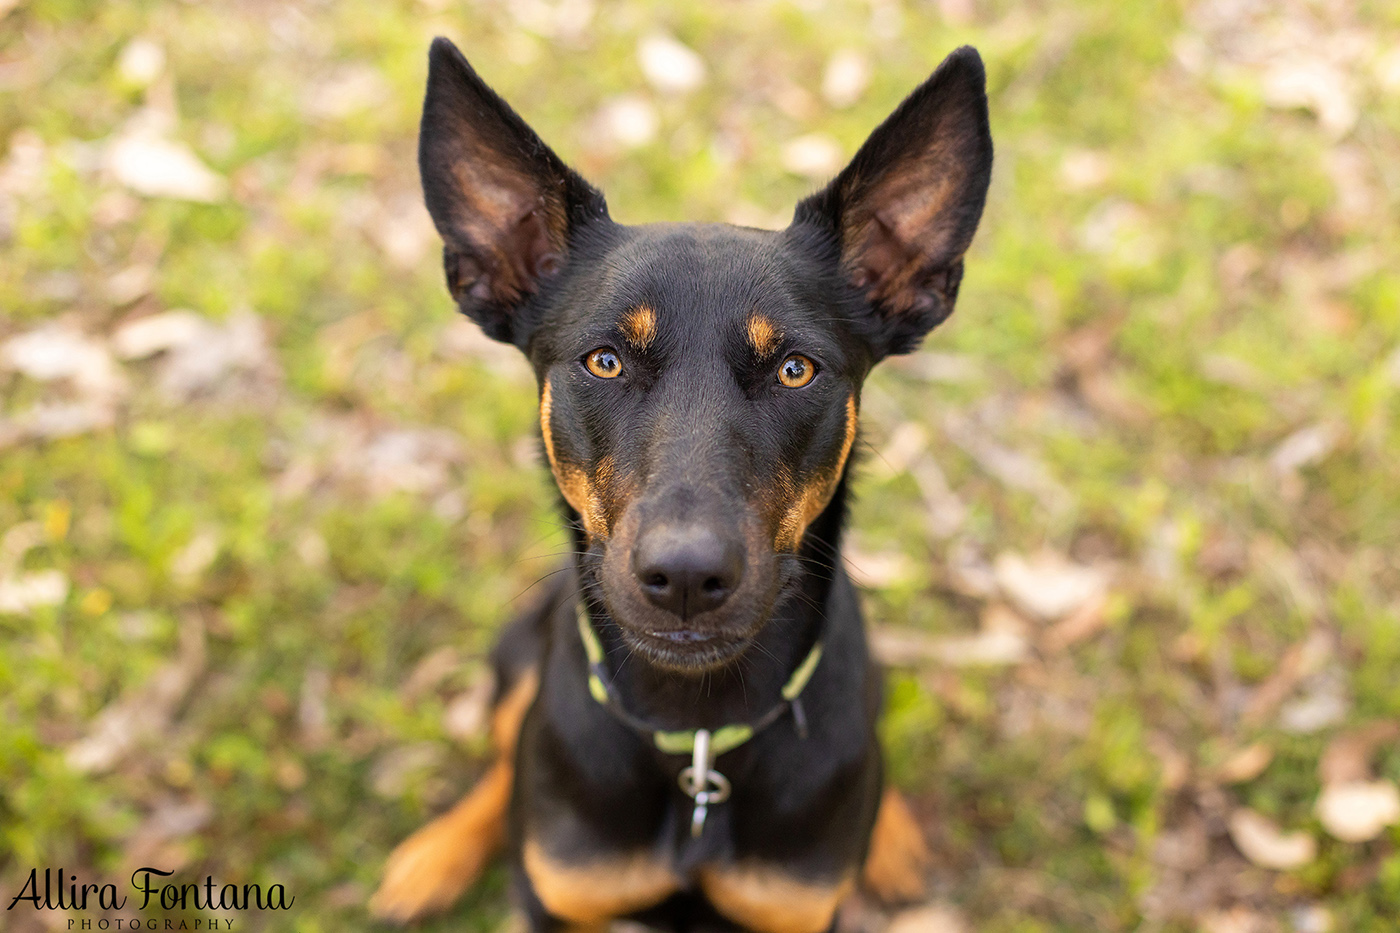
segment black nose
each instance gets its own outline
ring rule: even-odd
[[[642,590],[653,604],[684,619],[715,609],[723,603],[740,583],[744,568],[744,554],[740,543],[725,538],[707,526],[695,524],[675,525],[667,524],[643,532],[633,551],[632,568]]]

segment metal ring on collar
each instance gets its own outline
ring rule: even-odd
[[[695,777],[696,772],[693,766],[688,766],[679,773],[678,782],[680,787],[690,798],[695,798],[702,793],[708,794],[706,803],[713,804],[721,803],[728,799],[731,791],[731,785],[728,779],[722,774],[714,770],[709,770],[706,774],[704,785],[697,784]],[[713,790],[707,789],[713,785]]]

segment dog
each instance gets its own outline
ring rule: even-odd
[[[492,655],[498,685],[491,727],[497,760],[467,797],[394,850],[370,907],[382,919],[405,922],[448,907],[504,846],[515,896],[534,931],[593,926],[628,917],[666,929],[741,928],[767,933],[819,933],[834,927],[838,907],[859,884],[884,901],[919,897],[929,856],[919,825],[899,793],[884,788],[877,727],[882,674],[870,656],[856,592],[841,565],[840,546],[863,381],[878,360],[910,351],[954,309],[967,251],[984,209],[993,156],[983,65],[974,48],[958,48],[880,125],[828,187],[798,203],[790,226],[778,233],[720,224],[621,225],[611,221],[603,195],[568,167],[476,73],[450,40],[432,43],[418,154],[426,205],[443,240],[447,287],[461,311],[493,338],[521,349],[538,377],[541,440],[577,547],[572,565],[538,606],[507,627]]]

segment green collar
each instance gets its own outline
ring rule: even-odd
[[[694,749],[697,730],[668,731],[655,729],[626,711],[621,704],[607,674],[602,646],[581,601],[576,603],[577,624],[589,665],[588,686],[591,696],[626,724],[649,738],[657,749],[666,754],[690,754]],[[710,732],[710,753],[716,757],[744,744],[791,709],[800,735],[805,738],[806,722],[800,696],[816,670],[823,651],[823,640],[818,638],[805,658],[781,688],[782,701],[753,723],[726,724]]]

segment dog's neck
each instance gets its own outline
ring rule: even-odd
[[[741,656],[721,668],[698,674],[687,674],[661,668],[640,657],[625,644],[618,624],[606,616],[593,618],[614,690],[627,711],[661,729],[715,728],[755,720],[781,701],[781,690],[823,634],[828,601],[839,562],[840,533],[845,520],[845,482],[844,478],[830,504],[810,526],[797,557],[797,574],[778,601],[773,614]]]

